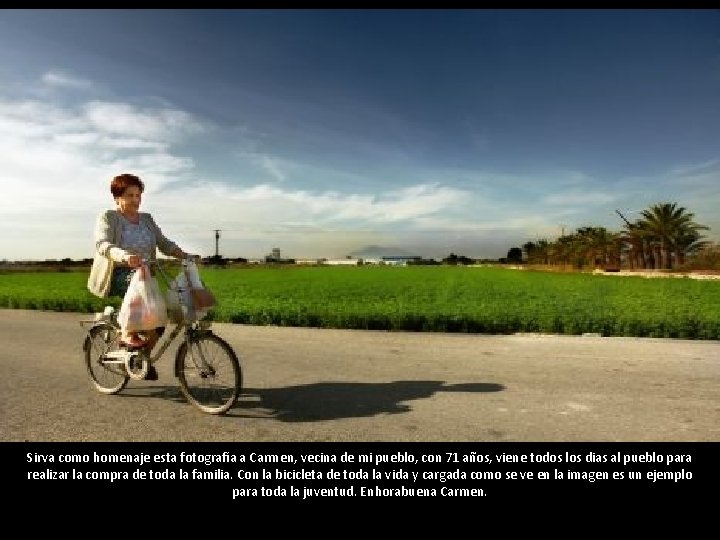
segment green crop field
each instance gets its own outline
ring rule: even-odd
[[[521,332],[568,334],[596,333],[606,336],[654,337],[720,340],[720,282],[677,278],[655,279],[570,273],[564,274],[485,267],[440,266],[378,267],[261,267],[231,269],[200,268],[203,280],[220,302],[210,316],[214,321],[258,325],[302,326],[332,328],[503,334]],[[61,273],[47,272],[0,273],[0,307],[94,313],[109,304],[119,307],[119,299],[98,299],[85,289],[87,271]],[[177,270],[170,268],[173,278]]]

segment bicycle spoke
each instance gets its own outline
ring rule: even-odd
[[[188,399],[202,410],[214,414],[220,414],[225,412],[236,402],[241,386],[241,369],[235,353],[228,344],[215,335],[207,335],[193,340],[179,352],[178,363],[181,388]]]
[[[96,389],[102,393],[109,394],[117,393],[125,387],[129,378],[122,364],[114,363],[106,363],[103,359],[104,355],[111,350],[117,348],[117,333],[114,327],[108,324],[100,324],[89,330],[85,346],[85,362],[88,373]]]

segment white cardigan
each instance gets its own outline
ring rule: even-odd
[[[87,289],[98,297],[107,297],[110,289],[113,270],[116,264],[126,263],[132,253],[120,247],[121,236],[120,213],[116,210],[106,210],[98,216],[94,233],[95,245],[95,254],[87,284]],[[153,232],[156,248],[162,253],[171,257],[179,249],[177,245],[164,236],[161,230],[149,213],[140,213],[140,221],[144,224]]]

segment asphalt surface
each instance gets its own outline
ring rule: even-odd
[[[214,324],[213,329],[236,349],[243,367],[244,387],[239,404],[223,417],[204,414],[184,400],[172,372],[173,345],[158,364],[159,381],[133,381],[117,396],[100,395],[91,385],[82,362],[81,345],[85,334],[77,322],[90,316],[82,314],[0,309],[0,441],[121,441],[340,442],[349,441],[450,442],[473,441],[511,442],[630,441],[720,441],[720,342],[679,340],[533,335],[492,336],[482,335],[327,330]]]

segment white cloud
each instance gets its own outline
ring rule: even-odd
[[[720,160],[716,159],[712,159],[701,163],[687,165],[683,165],[676,167],[669,171],[669,176],[682,177],[695,177],[699,175],[701,176],[707,173],[717,175],[720,168]]]
[[[60,70],[52,70],[44,74],[42,78],[43,83],[49,86],[57,87],[61,87],[73,89],[91,89],[93,86],[92,82],[86,79],[78,78]]]
[[[0,97],[0,155],[4,156],[0,179],[3,195],[0,199],[0,229],[13,231],[13,235],[4,235],[0,241],[0,258],[55,258],[68,256],[79,258],[90,255],[90,237],[95,216],[101,209],[113,206],[108,181],[119,172],[137,172],[148,181],[150,192],[192,170],[195,164],[191,158],[171,154],[171,143],[199,131],[201,126],[187,113],[166,108],[140,108],[127,104],[92,102],[85,106],[73,107],[42,100],[11,100]],[[46,77],[46,82],[58,84],[62,81],[58,74]]]
[[[38,100],[0,101],[0,151],[5,156],[2,182],[6,197],[0,199],[0,227],[18,227],[18,217],[22,222],[21,233],[0,243],[0,257],[20,258],[89,257],[91,228],[98,211],[112,205],[108,185],[111,177],[120,172],[138,172],[147,184],[145,209],[157,214],[161,224],[189,249],[201,248],[201,238],[208,228],[220,226],[244,232],[271,247],[275,240],[292,237],[300,250],[310,251],[312,242],[318,242],[315,249],[330,248],[341,251],[343,242],[379,241],[385,234],[370,230],[451,211],[467,202],[469,192],[434,183],[421,184],[401,189],[389,189],[376,194],[362,194],[282,188],[268,184],[234,187],[219,183],[199,185],[193,179],[195,162],[191,157],[173,154],[174,145],[201,131],[203,126],[186,112],[163,108],[140,108],[126,103],[93,101],[77,107],[66,107]],[[283,169],[303,167],[255,152],[256,162],[280,182],[286,179]],[[60,212],[64,215],[62,223],[50,223]],[[161,189],[177,179],[190,181],[172,184],[170,189]],[[53,232],[62,226],[63,234],[56,238]],[[40,233],[47,226],[47,237]]]
[[[663,191],[668,195],[654,202],[677,202],[679,206],[684,207],[690,212],[695,214],[695,221],[711,228],[703,233],[709,239],[716,242],[720,242],[720,213],[718,209],[720,205],[720,160],[709,160],[702,163],[677,167],[669,172],[664,180]]]
[[[276,160],[268,156],[262,156],[260,159],[260,164],[263,169],[269,172],[271,176],[277,180],[277,181],[282,182],[286,180],[286,175],[282,171],[279,165]]]
[[[195,121],[192,116],[183,111],[170,109],[150,109],[142,110],[130,104],[113,102],[94,101],[84,105],[84,116],[90,126],[99,132],[152,140],[175,141],[185,136],[197,133],[203,130],[200,123]]]
[[[425,256],[443,256],[452,251],[474,256],[504,256],[510,246],[538,238],[555,239],[563,226],[568,232],[599,216],[595,224],[613,226],[614,215],[605,206],[620,200],[616,191],[603,191],[599,182],[579,171],[525,175],[502,174],[479,171],[414,169],[411,162],[402,171],[404,187],[397,188],[393,178],[367,177],[334,164],[335,170],[316,161],[294,162],[272,153],[273,147],[264,152],[243,127],[232,129],[243,149],[238,153],[260,178],[241,173],[201,182],[207,172],[195,169],[204,156],[179,150],[191,147],[195,136],[202,135],[204,144],[212,146],[212,136],[224,134],[184,111],[165,106],[140,106],[124,102],[94,100],[74,106],[63,106],[48,99],[12,100],[0,96],[0,154],[4,158],[0,177],[0,229],[15,231],[0,238],[0,258],[81,258],[91,256],[91,230],[98,211],[113,205],[109,190],[110,177],[121,172],[137,172],[147,184],[144,209],[153,213],[165,232],[187,250],[205,254],[214,253],[213,229],[223,229],[223,253],[228,256],[262,256],[278,244],[288,256],[340,256],[369,244],[405,247]],[[624,207],[642,208],[648,185],[655,181],[653,196],[684,186],[682,204],[695,211],[699,222],[713,226],[720,193],[720,162],[713,160],[693,166],[678,167],[659,179],[624,179],[623,189],[635,197],[621,200]],[[44,76],[46,84],[67,89],[92,89],[90,82],[52,71]],[[322,179],[322,185],[342,186],[332,190],[313,188],[313,179]]]
[[[0,100],[0,133],[15,137],[19,140],[23,138],[44,137],[60,132],[81,129],[84,124],[82,119],[68,111],[50,104],[32,100],[18,101]]]
[[[444,212],[461,203],[468,196],[464,191],[436,185],[420,185],[373,195],[344,194],[336,192],[326,192],[316,193],[311,191],[284,189],[274,185],[262,184],[249,187],[234,188],[223,184],[206,184],[202,186],[192,186],[162,193],[162,197],[166,204],[179,204],[183,201],[193,201],[194,213],[213,215],[216,220],[232,221],[261,227],[290,223],[294,226],[301,224],[311,226],[348,223],[352,226],[360,222],[370,226],[416,219],[425,216]]]

